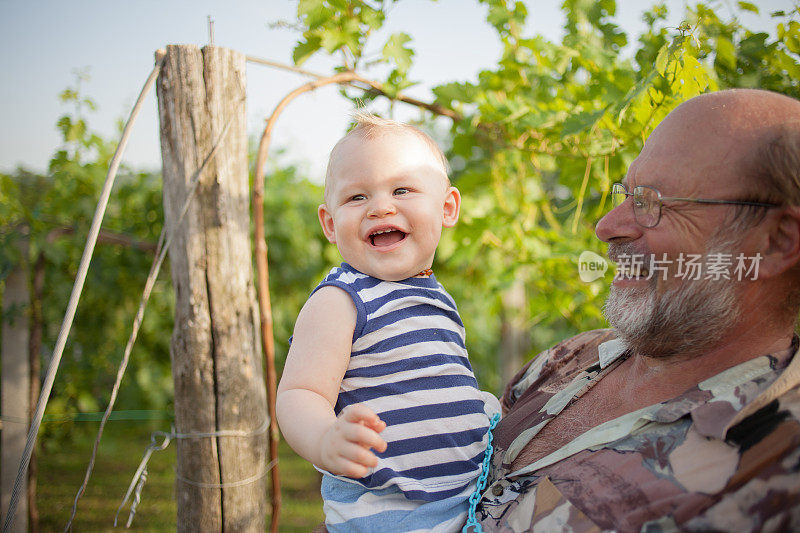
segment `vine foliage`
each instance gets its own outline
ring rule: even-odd
[[[607,210],[610,184],[621,179],[648,135],[678,103],[704,92],[737,87],[764,88],[800,98],[800,11],[798,7],[770,14],[776,26],[773,34],[751,31],[740,22],[740,14],[759,11],[753,3],[701,2],[687,9],[678,27],[667,26],[667,8],[659,3],[641,14],[647,29],[637,37],[628,36],[616,22],[616,0],[565,0],[562,5],[565,22],[563,39],[557,43],[525,31],[530,2],[507,0],[478,0],[503,47],[496,65],[479,73],[475,82],[457,80],[432,87],[433,103],[455,112],[445,140],[453,170],[452,180],[463,194],[462,218],[454,230],[445,234],[434,269],[459,303],[467,328],[471,357],[485,385],[497,389],[501,384],[496,360],[508,323],[514,322],[527,338],[525,352],[528,357],[576,331],[605,326],[601,311],[611,273],[589,284],[578,279],[577,259],[583,250],[604,251],[592,228]],[[334,0],[298,0],[298,17],[301,35],[293,54],[298,64],[317,53],[339,58],[339,70],[382,68],[390,97],[415,83],[409,77],[415,55],[409,35],[397,32],[377,44],[371,42],[400,1]],[[522,287],[524,305],[509,304],[510,294]],[[370,94],[348,92],[355,103],[369,102]],[[436,134],[431,116],[420,121]]]

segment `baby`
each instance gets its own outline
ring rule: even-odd
[[[317,213],[326,238],[336,244],[345,262],[333,269],[312,294],[300,312],[278,390],[277,417],[284,436],[293,449],[323,472],[321,489],[328,531],[457,531],[465,522],[470,494],[475,488],[486,444],[489,416],[500,411],[496,397],[479,390],[466,353],[464,328],[454,302],[430,270],[443,227],[452,227],[458,219],[461,197],[447,177],[447,161],[435,142],[416,127],[368,115],[357,115],[357,126],[334,146],[328,162],[324,200]]]

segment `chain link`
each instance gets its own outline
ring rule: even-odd
[[[492,431],[496,426],[500,418],[500,414],[498,413],[491,418],[487,436],[487,447],[485,452],[480,474],[477,481],[477,486],[475,490],[469,498],[468,520],[462,529],[462,533],[469,533],[471,526],[476,533],[483,533],[482,528],[478,522],[476,516],[476,507],[486,486],[491,458],[493,451],[492,440],[493,442],[493,435]]]

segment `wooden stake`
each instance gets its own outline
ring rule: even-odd
[[[299,95],[325,85],[344,82],[354,79],[355,73],[345,72],[323,79],[310,82],[292,91],[281,100],[269,118],[261,138],[257,154],[253,187],[253,209],[255,232],[256,259],[258,283],[258,300],[261,319],[261,340],[265,355],[267,399],[270,417],[269,448],[271,462],[274,466],[271,472],[272,490],[272,517],[270,529],[271,533],[277,533],[281,506],[280,475],[277,462],[278,456],[279,431],[275,414],[276,378],[272,315],[269,289],[268,266],[268,253],[264,225],[264,184],[266,164],[272,131],[280,113],[291,101]]]
[[[0,467],[2,491],[2,508],[4,515],[9,508],[13,488],[25,447],[30,417],[29,403],[30,399],[29,328],[29,305],[30,301],[29,280],[28,237],[23,235],[17,242],[20,259],[5,279],[5,287],[2,293],[2,344],[0,348],[2,363],[2,383],[0,407],[4,421],[0,435],[2,458]],[[28,529],[27,487],[24,482],[21,490],[25,495],[20,501],[14,523],[9,531],[13,533],[26,533]]]
[[[223,430],[241,430],[251,432],[264,425],[266,418],[266,401],[257,328],[259,316],[255,298],[249,236],[247,141],[245,119],[245,57],[237,52],[213,46],[170,45],[158,84],[163,165],[165,222],[174,240],[169,254],[176,296],[175,326],[171,346],[175,392],[176,430],[181,433],[211,433]],[[217,436],[212,438],[178,439],[176,493],[178,508],[177,531],[265,531],[265,475],[241,486],[236,483],[250,479],[267,467],[265,433],[244,437]],[[199,183],[194,200],[181,226],[176,225],[180,210],[189,193],[189,184],[199,171]],[[207,158],[217,142],[216,155]]]

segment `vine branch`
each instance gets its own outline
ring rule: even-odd
[[[338,81],[330,83],[338,83],[351,86],[365,91],[369,90],[373,91],[379,95],[425,109],[437,115],[448,117],[455,121],[459,121],[463,118],[460,113],[440,105],[426,102],[400,94],[393,96],[388,93],[379,82],[368,79],[352,71],[348,71],[340,74],[351,74],[353,77],[345,81]],[[274,61],[253,56],[246,56],[247,61],[271,67],[294,72],[314,78],[319,81],[331,79],[339,75],[327,76],[289,65]]]

